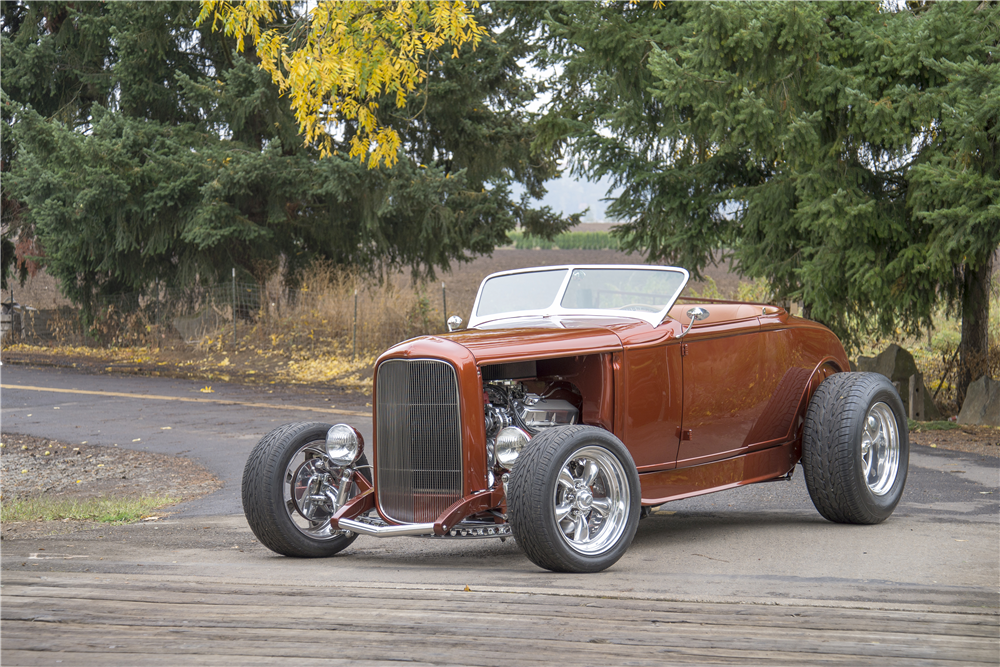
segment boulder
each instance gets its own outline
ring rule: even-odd
[[[875,372],[886,376],[890,381],[899,383],[899,392],[907,415],[909,415],[909,380],[911,376],[919,374],[912,354],[896,344],[891,344],[887,349],[875,357],[859,357],[857,363],[857,370],[861,372]],[[922,377],[917,376],[919,394],[924,397],[923,419],[928,421],[939,420],[943,417],[933,401],[932,395],[926,391]]]
[[[969,385],[958,419],[958,424],[996,426],[1000,426],[1000,381],[994,380],[988,376],[984,376]]]

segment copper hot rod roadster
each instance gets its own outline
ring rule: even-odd
[[[361,435],[346,424],[295,423],[276,428],[258,443],[245,466],[242,494],[247,520],[261,542],[277,553],[302,557],[331,556],[360,536],[514,537],[534,564],[555,571],[592,572],[608,568],[627,551],[644,511],[669,501],[758,482],[790,477],[799,461],[815,508],[831,522],[873,524],[888,518],[901,498],[908,467],[908,432],[902,403],[892,384],[880,374],[852,373],[840,342],[828,329],[769,305],[680,298],[689,273],[680,268],[637,266],[559,266],[503,272],[488,276],[480,286],[467,330],[406,340],[380,355],[374,373],[374,441],[366,453]]]

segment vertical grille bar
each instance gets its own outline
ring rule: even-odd
[[[462,497],[462,449],[461,424],[457,378],[454,368],[446,362],[428,359],[393,359],[380,364],[376,382],[377,472],[379,506],[387,518],[402,523],[420,523],[433,521],[449,506]]]

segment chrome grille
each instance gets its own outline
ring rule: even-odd
[[[447,362],[425,359],[395,359],[383,362],[379,368],[376,384],[376,473],[380,509],[387,518],[402,523],[433,522],[445,509],[462,497],[462,449],[461,424],[456,370]]]

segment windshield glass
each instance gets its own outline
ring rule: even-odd
[[[511,274],[497,276],[487,279],[482,288],[476,315],[480,317],[502,313],[524,311],[535,311],[544,310],[554,304],[568,269]]]
[[[489,275],[480,288],[469,324],[473,327],[510,317],[526,323],[526,318],[539,318],[579,316],[623,316],[645,320],[655,326],[661,322],[688,281],[688,272],[681,268],[620,265],[572,265],[519,270]]]
[[[676,272],[636,269],[622,269],[576,268],[573,273],[561,302],[562,307],[568,309],[607,309],[658,312],[672,302],[684,281],[684,275]]]

